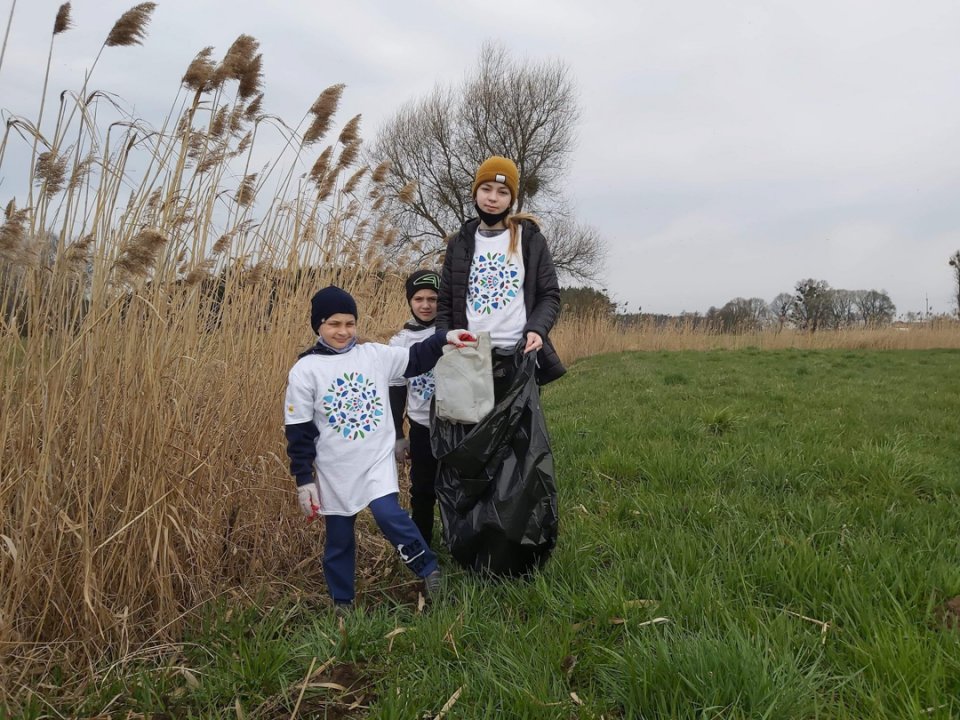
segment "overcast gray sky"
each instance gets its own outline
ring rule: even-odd
[[[273,0],[160,0],[143,47],[105,49],[91,85],[117,94],[141,117],[158,126],[172,102],[182,74],[197,51],[211,44],[218,59],[241,32],[258,38],[264,58],[265,110],[295,123],[324,88],[339,81],[348,85],[337,118],[343,121],[360,112],[366,139],[405,101],[423,96],[438,83],[457,83],[475,65],[482,42],[495,39],[519,58],[559,59],[568,65],[579,87],[583,113],[567,189],[581,219],[599,229],[610,245],[604,287],[630,310],[670,313],[705,311],[737,296],[770,299],[809,276],[843,289],[887,289],[900,311],[952,311],[953,280],[946,259],[960,247],[960,7],[958,0],[796,0],[547,1],[410,0],[406,2]],[[50,32],[60,1],[18,0],[0,79],[0,109],[35,118]],[[77,0],[72,4],[75,27],[57,38],[49,96],[82,86],[83,75],[115,20],[135,1]],[[13,195],[11,178],[0,178],[0,202]],[[0,29],[5,29],[12,2],[0,0]]]

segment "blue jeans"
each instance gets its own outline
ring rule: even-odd
[[[419,577],[425,577],[437,569],[438,565],[436,556],[428,546],[411,518],[399,505],[397,492],[373,500],[368,506],[381,532],[397,550],[403,562]],[[324,518],[326,525],[326,538],[323,560],[324,575],[333,601],[338,604],[351,603],[354,599],[356,548],[354,526],[356,516],[340,516],[328,515]]]

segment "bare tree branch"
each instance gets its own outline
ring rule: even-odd
[[[597,280],[602,270],[605,249],[603,239],[594,228],[575,222],[559,189],[568,170],[575,129],[580,116],[575,87],[567,67],[560,62],[518,63],[499,45],[488,43],[482,47],[475,71],[457,88],[436,87],[427,97],[407,103],[382,128],[370,152],[369,163],[391,162],[391,174],[385,182],[384,206],[392,225],[400,230],[399,247],[421,245],[415,254],[426,256],[443,251],[447,236],[475,213],[469,192],[476,167],[490,155],[503,155],[516,161],[521,179],[514,210],[533,212],[544,219],[544,230],[558,270],[569,278]],[[416,183],[415,198],[407,204],[393,199],[412,181]]]

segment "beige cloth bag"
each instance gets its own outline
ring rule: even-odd
[[[495,404],[492,373],[492,359],[489,332],[477,332],[478,346],[460,348],[450,345],[444,347],[443,354],[434,369],[435,395],[435,412],[437,417],[454,422],[468,424],[478,423],[491,411]]]

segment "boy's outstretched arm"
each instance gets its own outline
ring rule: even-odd
[[[475,335],[465,330],[452,330],[446,332],[438,327],[436,334],[426,339],[409,347],[409,361],[403,376],[408,378],[420,375],[434,368],[442,354],[444,345],[448,343],[462,347],[468,344],[475,344],[477,340]]]

